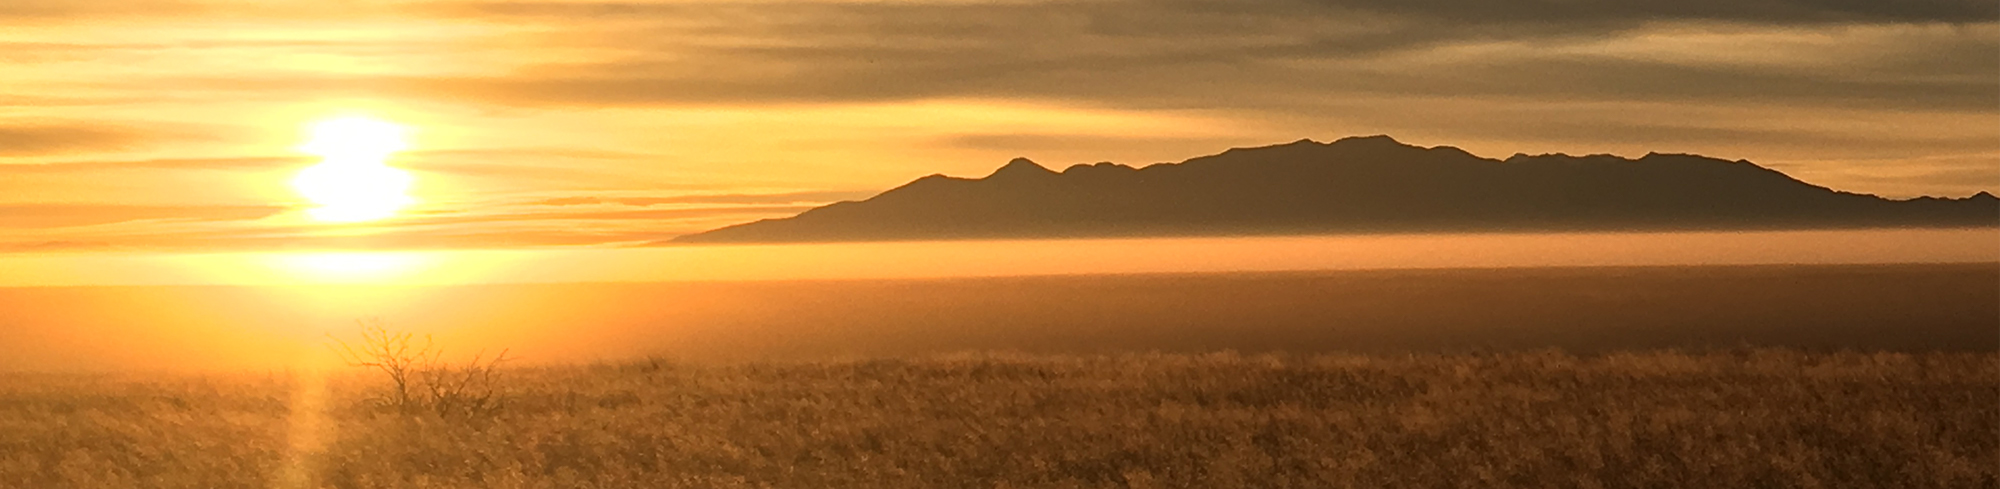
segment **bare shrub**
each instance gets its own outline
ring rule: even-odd
[[[329,347],[350,366],[368,368],[380,373],[390,381],[390,391],[372,401],[378,405],[403,414],[433,413],[441,417],[464,416],[489,416],[499,410],[501,402],[497,394],[499,383],[497,376],[500,364],[507,359],[507,349],[488,359],[482,351],[463,364],[454,364],[443,360],[443,351],[429,335],[418,336],[409,332],[393,331],[379,318],[357,320],[361,330],[359,342],[352,344],[328,334],[333,344]]]
[[[462,415],[481,417],[491,416],[501,408],[501,401],[496,395],[498,365],[505,360],[507,351],[503,351],[489,360],[484,358],[484,352],[477,354],[466,364],[452,365],[435,361],[435,355],[431,365],[418,371],[423,381],[424,401],[428,408],[440,416]]]

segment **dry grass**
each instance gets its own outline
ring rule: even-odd
[[[309,487],[869,487],[1996,487],[2000,477],[2000,356],[1990,353],[1808,353],[1786,350],[1742,350],[1707,353],[1639,352],[1580,357],[1559,353],[1275,357],[1238,355],[974,356],[813,363],[692,366],[656,362],[505,370],[499,411],[476,417],[394,413],[363,402],[381,387],[367,378],[337,378],[321,410],[294,410],[294,383],[284,377],[0,376],[0,487],[274,487],[300,482]]]

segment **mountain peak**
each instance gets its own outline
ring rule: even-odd
[[[1377,147],[1400,146],[1409,146],[1387,135],[1374,135],[1370,136],[1357,136],[1342,138],[1327,144],[1333,146],[1354,146]]]
[[[1101,172],[1108,172],[1117,170],[1130,171],[1135,170],[1134,168],[1126,165],[1109,162],[1100,162],[1093,164],[1079,164],[1073,165],[1060,172],[1064,175]]]
[[[1056,175],[1058,174],[1026,158],[1014,158],[986,178],[990,179],[999,178],[1013,178],[1017,176],[1039,176]]]

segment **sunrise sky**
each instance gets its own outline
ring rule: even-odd
[[[433,249],[641,243],[868,195],[930,173],[979,176],[1020,155],[1054,167],[1101,161],[1141,164],[1185,159],[1233,147],[1384,133],[1413,144],[1459,146],[1479,155],[1680,152],[1754,161],[1817,185],[1894,197],[1963,196],[2000,187],[2000,4],[1985,0],[1868,2],[1803,0],[1566,2],[1498,8],[1473,0],[919,2],[719,1],[641,2],[6,0],[0,8],[0,252],[358,248]],[[315,123],[346,117],[395,122],[409,144],[385,163],[412,172],[411,205],[390,219],[338,225],[311,218],[309,201],[290,182],[322,157],[306,148]]]

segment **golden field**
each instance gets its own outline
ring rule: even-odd
[[[0,487],[200,488],[948,487],[1995,487],[2000,478],[2000,356],[1989,352],[1878,353],[1739,348],[1692,351],[1656,350],[1577,354],[1556,351],[1336,355],[1150,354],[1065,355],[977,354],[876,359],[700,364],[653,361],[503,368],[479,387],[495,401],[488,410],[397,410],[380,403],[389,385],[375,372],[224,374],[0,374]]]

